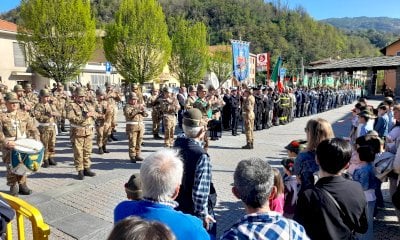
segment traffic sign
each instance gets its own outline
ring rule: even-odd
[[[105,68],[106,72],[107,73],[109,73],[107,74],[111,73],[112,67],[110,62],[106,62],[105,66],[106,70]]]

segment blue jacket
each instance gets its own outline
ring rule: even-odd
[[[163,223],[169,227],[175,235],[178,240],[196,240],[211,239],[202,224],[201,220],[193,216],[175,210],[170,206],[161,203],[157,203],[145,200],[138,201],[124,201],[118,204],[114,210],[114,224],[121,220],[130,216],[136,216],[147,220],[156,221]]]

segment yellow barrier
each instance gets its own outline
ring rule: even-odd
[[[4,193],[0,193],[0,194],[16,212],[16,216],[18,236],[18,240],[25,240],[25,236],[24,217],[28,218],[32,224],[32,228],[33,240],[47,240],[49,236],[50,232],[49,224],[48,226],[44,221],[42,215],[39,210],[23,200],[19,198]],[[7,226],[7,240],[12,240],[13,238],[12,225],[11,221]]]

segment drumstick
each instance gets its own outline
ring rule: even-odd
[[[36,151],[40,150],[38,149],[37,148],[22,144],[18,143],[15,143],[15,145],[26,148],[31,149],[35,151]]]

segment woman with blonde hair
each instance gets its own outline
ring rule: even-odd
[[[318,144],[324,140],[334,138],[334,133],[331,125],[327,120],[320,118],[315,119],[310,119],[307,123],[305,129],[307,140],[307,145],[306,149],[302,152],[301,151],[295,160],[293,171],[293,174],[297,176],[301,184],[300,192],[313,187],[314,183],[314,175],[319,171],[319,167],[315,160],[315,152]]]

